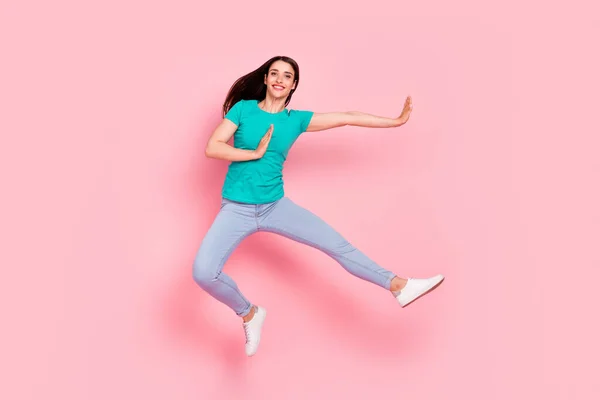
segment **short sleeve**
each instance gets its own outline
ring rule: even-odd
[[[300,133],[302,133],[306,131],[309,125],[314,114],[314,112],[313,111],[303,110],[293,110],[294,115],[297,120],[299,121],[300,129]]]
[[[240,100],[232,106],[225,116],[226,119],[228,119],[238,126],[240,125],[241,118],[243,105],[244,101]]]

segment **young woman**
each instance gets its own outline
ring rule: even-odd
[[[266,311],[245,298],[234,281],[221,270],[232,252],[246,236],[258,231],[272,232],[321,250],[333,258],[350,273],[390,291],[403,308],[438,286],[445,278],[441,275],[425,279],[402,278],[376,264],[319,217],[296,204],[284,195],[282,175],[283,164],[292,145],[303,132],[324,130],[347,125],[376,128],[399,127],[407,122],[412,109],[412,99],[407,97],[401,115],[396,118],[386,118],[359,112],[316,113],[286,108],[298,86],[300,76],[298,64],[290,57],[278,56],[269,60],[256,70],[238,79],[230,89],[223,106],[223,119],[209,139],[205,150],[206,156],[231,162],[223,185],[221,208],[201,244],[193,264],[193,277],[198,284],[212,296],[229,307],[242,319],[246,338],[245,350],[248,357],[255,354],[259,344]],[[234,147],[227,143],[234,136]]]

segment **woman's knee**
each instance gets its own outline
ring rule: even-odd
[[[337,240],[326,243],[324,247],[324,251],[333,255],[343,255],[351,252],[355,250],[354,246],[346,240],[342,238],[337,239]]]
[[[202,288],[210,285],[218,279],[218,273],[210,266],[215,264],[211,263],[210,257],[200,254],[195,258],[193,265],[193,277],[197,284],[199,284]]]

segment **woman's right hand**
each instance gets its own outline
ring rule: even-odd
[[[259,159],[263,157],[266,152],[267,149],[272,136],[273,128],[273,124],[271,124],[265,135],[262,138],[258,146],[254,152],[256,159]]]

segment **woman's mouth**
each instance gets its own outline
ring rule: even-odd
[[[272,87],[276,90],[281,91],[285,89],[283,86],[279,85],[272,85]]]

